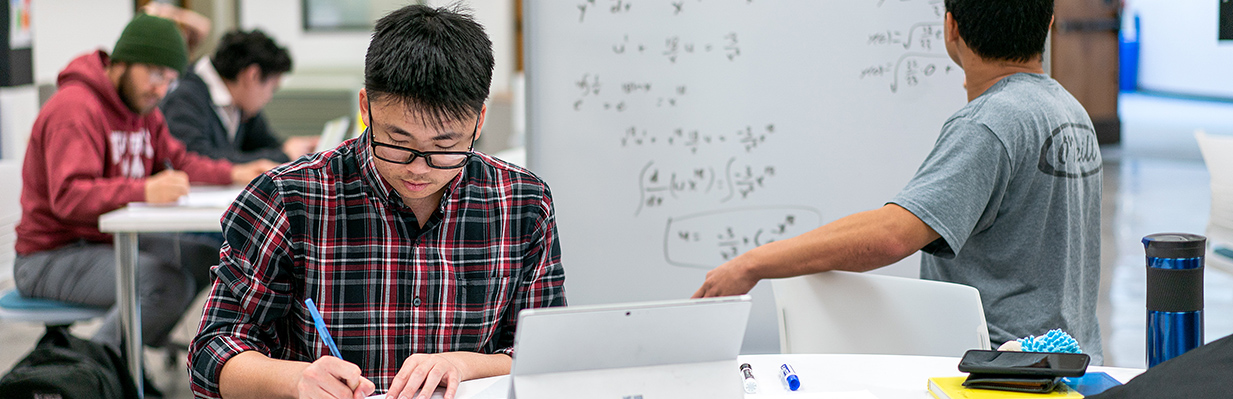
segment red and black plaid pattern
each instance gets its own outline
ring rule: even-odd
[[[309,362],[330,353],[318,335],[303,302],[305,298],[313,298],[344,359],[354,363],[383,391],[406,358],[413,354],[458,351],[510,353],[518,312],[523,309],[565,305],[564,277],[550,191],[544,182],[525,170],[479,153],[448,187],[439,208],[423,226],[373,167],[366,135],[335,149],[273,170],[250,184],[222,218],[225,242],[198,334],[190,352],[192,387],[197,396],[218,397],[218,377],[224,362],[242,351],[255,350],[274,358]]]

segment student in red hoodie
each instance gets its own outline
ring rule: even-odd
[[[17,229],[15,281],[21,295],[112,308],[93,340],[119,348],[119,330],[115,300],[115,256],[110,235],[98,231],[99,216],[133,202],[171,203],[188,192],[190,182],[209,184],[244,184],[275,165],[267,160],[235,165],[187,153],[183,145],[171,137],[157,105],[187,63],[185,42],[172,21],[140,14],[125,27],[111,55],[100,50],[77,57],[58,76],[58,90],[41,109],[31,135],[23,164],[22,217]],[[144,343],[160,346],[198,291],[209,285],[208,267],[218,263],[219,242],[192,235],[141,235],[138,274],[141,284],[141,318]]]

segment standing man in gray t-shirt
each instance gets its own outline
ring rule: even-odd
[[[921,277],[970,285],[980,290],[993,345],[1057,328],[1072,334],[1097,365],[1102,362],[1099,328],[1095,312],[1099,281],[1101,158],[1091,122],[1083,107],[1054,80],[1043,74],[1042,53],[1053,15],[1053,0],[946,0],[945,45],[952,59],[964,69],[969,103],[946,122],[934,149],[904,190],[882,208],[851,215],[794,238],[758,247],[712,270],[694,297],[746,294],[760,279],[789,277],[832,270],[866,271],[888,265],[921,250],[930,255],[922,258]]]

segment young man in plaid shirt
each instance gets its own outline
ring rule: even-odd
[[[275,169],[254,181],[239,197],[223,219],[225,243],[214,283],[190,357],[192,388],[198,397],[315,397],[360,398],[385,390],[389,397],[428,397],[437,386],[446,386],[446,398],[452,397],[460,381],[509,373],[517,313],[522,309],[565,305],[565,300],[553,206],[548,186],[528,171],[471,150],[483,127],[493,63],[491,44],[480,26],[469,17],[449,10],[410,5],[378,20],[366,57],[365,88],[359,95],[360,107],[369,128],[363,135],[336,148]],[[343,359],[333,357],[315,328],[304,299],[315,301]]]

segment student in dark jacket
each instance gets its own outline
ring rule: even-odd
[[[189,151],[217,159],[225,159],[235,162],[246,162],[258,159],[265,159],[282,163],[312,152],[316,145],[317,138],[293,137],[283,141],[273,134],[263,114],[262,110],[279,86],[282,75],[291,70],[292,62],[285,48],[280,47],[259,29],[248,32],[232,31],[223,36],[213,57],[205,57],[195,63],[184,75],[176,88],[167,95],[161,107],[173,136],[183,142]]]

